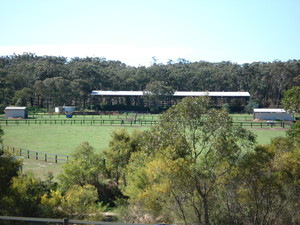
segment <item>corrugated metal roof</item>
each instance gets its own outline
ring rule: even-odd
[[[176,91],[173,95],[173,96],[184,97],[190,96],[193,97],[202,96],[221,97],[250,97],[250,93],[248,92],[190,92]],[[143,96],[145,92],[141,91],[92,91],[91,95],[95,95],[112,96]]]
[[[143,95],[143,91],[92,91],[91,95],[98,95],[115,96],[141,96]]]
[[[250,97],[250,93],[248,92],[181,92],[179,91],[174,93],[174,96],[203,96],[220,97]]]
[[[23,109],[23,110],[27,108],[25,107],[6,107],[5,110],[8,110],[6,109],[10,110]]]
[[[283,113],[287,112],[283,109],[273,108],[257,108],[252,110],[255,112],[260,113]]]

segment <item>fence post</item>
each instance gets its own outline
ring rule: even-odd
[[[55,163],[57,163],[57,155],[55,155]]]
[[[29,150],[27,150],[27,157],[29,160],[30,157]]]
[[[45,162],[47,162],[47,154],[45,152]]]
[[[68,220],[69,219],[65,218],[63,220],[63,225],[68,225]]]
[[[36,160],[38,160],[38,152],[36,152]]]
[[[22,149],[20,149],[20,156],[22,156]]]

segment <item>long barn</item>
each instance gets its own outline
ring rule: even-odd
[[[160,100],[159,105],[164,106],[169,106],[178,103],[182,98],[187,97],[192,97],[207,96],[211,97],[214,105],[220,106],[226,103],[230,105],[236,104],[237,105],[241,105],[245,106],[250,98],[250,92],[199,92],[177,91],[170,95],[164,95],[162,100]],[[93,96],[97,96],[99,97],[96,101],[107,104],[114,105],[119,104],[128,105],[132,105],[151,106],[151,101],[146,97],[152,95],[151,93],[142,91],[104,91],[100,90],[100,91],[95,90],[90,94]]]
[[[294,119],[292,115],[287,112],[283,109],[275,108],[276,109],[266,108],[256,108],[258,109],[253,109],[253,117],[254,119],[265,120],[272,120],[289,121],[293,121]]]

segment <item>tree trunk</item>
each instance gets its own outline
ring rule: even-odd
[[[204,194],[203,197],[204,214],[205,221],[205,225],[210,225],[209,218],[209,213],[208,202],[206,194]]]

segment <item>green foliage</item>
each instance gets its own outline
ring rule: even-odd
[[[220,111],[209,107],[209,100],[206,96],[201,98],[185,98],[180,103],[163,114],[160,119],[159,125],[148,132],[144,132],[141,151],[133,156],[128,167],[128,186],[125,193],[130,196],[130,201],[134,203],[142,203],[146,209],[155,214],[162,214],[167,221],[174,222],[172,219],[185,224],[209,224],[213,217],[211,213],[218,203],[214,197],[217,192],[217,186],[224,178],[227,173],[232,170],[240,158],[243,149],[251,149],[255,141],[255,135],[249,131],[239,127],[233,127],[232,120],[227,111]]]
[[[250,100],[247,105],[246,105],[244,109],[245,111],[246,112],[250,114],[254,113],[253,112],[253,109],[256,108],[260,107],[259,106],[259,104],[252,100]]]
[[[100,154],[96,154],[92,146],[90,146],[88,142],[84,142],[79,146],[78,146],[73,154],[71,154],[71,158],[68,163],[64,165],[64,173],[59,177],[61,185],[66,188],[72,185],[78,185],[83,186],[88,184],[96,186],[97,184],[105,182],[105,163],[104,159]]]
[[[219,199],[222,203],[219,207],[223,209],[224,214],[220,217],[225,219],[227,224],[298,224],[300,219],[297,212],[299,211],[299,198],[297,193],[299,188],[299,146],[287,138],[275,138],[270,145],[261,146],[257,146],[255,151],[246,153],[240,161],[236,168],[232,171],[226,179],[221,188]]]
[[[300,143],[300,120],[298,120],[287,132],[287,136],[292,139],[296,142]]]
[[[7,211],[6,200],[4,200],[10,193],[11,192],[10,187],[13,182],[14,177],[17,177],[19,171],[21,167],[21,161],[17,159],[0,149],[0,215],[5,215],[6,209]],[[0,126],[0,145],[2,145],[2,137],[4,133]]]
[[[284,93],[284,97],[282,100],[282,104],[286,110],[292,114],[299,113],[300,113],[300,86],[294,86],[294,87],[290,89]]]
[[[64,195],[58,190],[54,191],[51,191],[50,196],[46,195],[46,194],[42,196],[41,203],[44,211],[44,215],[50,217],[65,217],[75,219],[98,220],[102,220],[104,217],[103,212],[107,208],[100,203],[97,203],[98,197],[97,188],[91,185],[86,185],[82,186],[76,185],[71,185]]]
[[[225,103],[227,104],[224,104],[222,105],[222,109],[228,112],[229,114],[230,112],[230,108],[229,104]]]
[[[0,125],[0,143],[2,146],[3,142],[2,136],[4,135],[4,131],[2,129]]]
[[[261,107],[279,106],[284,92],[294,86],[300,86],[299,71],[299,60],[292,60],[285,62],[275,61],[271,63],[257,62],[240,65],[229,62],[210,63],[202,61],[190,63],[183,59],[166,65],[154,63],[151,67],[130,67],[118,61],[112,61],[101,58],[73,58],[69,60],[63,57],[42,56],[26,53],[27,54],[1,57],[0,80],[0,113],[8,105],[15,103],[50,109],[57,105],[68,105],[73,102],[77,107],[82,109],[102,102],[95,102],[96,99],[90,96],[91,90],[136,90],[143,91],[147,90],[157,94],[170,94],[176,90],[183,91],[249,91],[253,98]],[[101,99],[107,104],[111,103],[109,99]],[[31,90],[30,98],[25,90]],[[161,102],[160,96],[152,96]],[[230,108],[234,110],[235,106]]]
[[[27,106],[28,103],[32,103],[31,98],[32,100],[33,94],[33,90],[29,88],[24,88],[21,90],[16,91],[14,96],[12,100],[15,105],[20,106]]]
[[[39,205],[41,198],[45,190],[41,181],[37,179],[36,180],[32,174],[28,174],[24,175],[20,175],[17,177],[13,177],[12,180],[11,186],[9,186],[9,192],[2,198],[1,203],[1,207],[3,207],[1,211],[2,215],[21,216],[25,216],[30,217],[39,216],[41,212]]]
[[[64,171],[59,177],[61,187],[64,191],[68,190],[70,186],[75,185],[83,186],[88,185],[92,185],[96,187],[98,191],[98,200],[105,203],[112,204],[116,197],[121,196],[120,192],[118,188],[115,184],[110,182],[107,171],[105,159],[103,154],[96,153],[92,146],[90,146],[88,142],[84,142],[79,146],[78,146],[73,154],[71,154],[71,158],[68,163],[63,166]]]
[[[136,131],[131,136],[124,128],[114,131],[111,136],[112,137],[109,143],[109,147],[104,153],[106,161],[106,168],[110,178],[114,180],[117,185],[121,184],[126,185],[125,173],[125,169],[131,156],[133,152],[137,151],[138,145],[138,139],[141,134]]]

